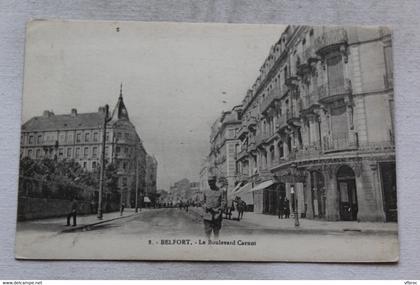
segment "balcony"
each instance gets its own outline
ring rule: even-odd
[[[248,152],[251,152],[256,150],[256,143],[254,138],[252,139],[250,139],[248,143],[248,149],[247,147]]]
[[[314,43],[314,47],[316,51],[317,54],[322,56],[326,54],[340,46],[340,45],[347,44],[348,39],[346,30],[343,28],[326,28],[328,29],[324,32],[323,32],[321,36],[316,39]]]
[[[298,126],[300,121],[300,110],[296,109],[291,109],[293,110],[287,110],[286,115],[286,117],[287,123],[294,126]]]
[[[302,97],[302,110],[308,110],[314,107],[319,106],[319,97],[320,99],[319,92],[319,87],[316,88],[316,89],[311,92],[307,95]]]
[[[326,136],[323,140],[323,145],[324,153],[338,152],[341,151],[355,150],[358,149],[358,142],[357,138],[355,134],[350,134],[350,136],[349,137],[341,138],[334,138]]]
[[[263,144],[265,140],[265,139],[261,134],[257,134],[255,138],[255,143],[256,147],[257,147]]]
[[[236,181],[247,181],[249,178],[249,176],[247,172],[247,169],[245,169],[243,173],[237,173],[236,176]]]
[[[352,93],[352,89],[351,82],[349,79],[344,79],[344,80],[343,84],[338,84],[334,87],[329,87],[329,85],[328,84],[324,84],[320,86],[319,86],[318,90],[319,100],[326,101],[330,101],[328,100],[334,99],[334,97],[350,94]]]
[[[320,146],[321,145],[309,145],[311,146],[306,146],[302,149],[299,150],[296,154],[296,159],[300,160],[305,159],[309,159],[319,157],[322,155],[322,150]]]
[[[246,121],[245,124],[248,128],[250,131],[254,131],[257,124],[257,122],[255,118],[252,117]]]
[[[303,61],[311,65],[314,63],[319,61],[320,59],[320,57],[316,54],[316,50],[314,46],[309,46],[303,53],[302,57]]]
[[[248,129],[246,125],[242,125],[240,129],[237,132],[236,138],[241,140],[245,138],[248,133]]]
[[[298,85],[298,78],[295,76],[291,76],[287,78],[285,83],[288,88],[296,88]]]
[[[247,148],[245,146],[237,155],[237,160],[240,160],[245,157],[248,156]]]
[[[277,117],[276,130],[280,130],[286,127],[287,127],[287,122],[286,115],[281,115]]]
[[[269,108],[270,107],[274,105],[276,101],[280,100],[281,96],[280,92],[277,90],[271,90],[261,103],[260,109],[261,113],[262,113],[266,112]]]

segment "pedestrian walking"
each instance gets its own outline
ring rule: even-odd
[[[290,216],[290,203],[288,199],[286,198],[285,197],[284,204],[284,214],[286,219],[288,219]]]
[[[213,233],[214,239],[218,239],[220,230],[222,226],[222,215],[224,204],[223,194],[219,187],[216,184],[217,180],[216,176],[209,176],[208,181],[209,186],[211,190],[206,190],[203,196],[203,203],[204,213],[203,218],[205,233],[208,240],[212,239],[211,238],[211,234]]]
[[[125,203],[123,203],[125,202],[121,203],[120,212],[120,216],[122,216],[125,208]]]
[[[284,198],[283,196],[280,196],[278,210],[278,217],[279,219],[283,219],[284,211],[284,207],[285,203]]]
[[[71,204],[71,208],[69,214],[67,216],[67,222],[66,226],[70,226],[70,219],[73,218],[73,225],[71,226],[75,226],[78,224],[76,223],[77,209],[78,207],[77,202],[75,198],[74,197]]]

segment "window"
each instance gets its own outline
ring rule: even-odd
[[[39,149],[37,149],[36,152],[36,158],[40,158],[41,154],[41,150]]]
[[[125,147],[124,149],[124,153],[127,154],[128,152],[128,147]]]
[[[63,157],[64,153],[64,149],[63,148],[59,148],[58,155],[59,153],[59,157]]]
[[[76,136],[76,142],[80,143],[81,141],[81,133],[77,133]]]
[[[40,144],[42,143],[42,135],[38,135],[37,139],[37,143]]]
[[[284,82],[286,82],[288,75],[288,71],[287,64],[284,68]]]
[[[77,148],[76,149],[75,157],[77,158],[81,157],[80,156],[81,149],[79,147]]]
[[[29,149],[28,152],[28,157],[32,158],[32,153],[33,153],[32,149]]]
[[[73,139],[73,135],[70,133],[68,133],[67,136],[67,140],[68,142],[72,142]]]
[[[281,140],[278,144],[279,153],[279,157],[282,158],[284,157],[284,152],[283,143]]]
[[[125,187],[127,186],[127,179],[128,178],[124,177],[122,179],[122,186]]]
[[[98,134],[96,131],[93,135],[93,141],[96,142],[98,141]]]
[[[93,147],[92,150],[92,157],[95,158],[97,157],[98,152],[98,148],[97,147]]]
[[[30,135],[29,138],[29,144],[33,144],[34,142],[34,136]]]
[[[118,145],[116,148],[116,153],[119,153],[120,151],[120,147]]]
[[[110,138],[110,134],[108,131],[106,134],[106,141],[108,142]]]
[[[93,161],[92,164],[92,168],[95,169],[96,169],[97,164],[96,161]]]
[[[67,148],[67,157],[70,158],[71,158],[72,148]]]
[[[127,162],[123,162],[123,169],[126,170],[127,168]]]
[[[127,141],[130,137],[130,134],[129,133],[125,133],[125,138]]]
[[[341,55],[337,55],[327,59],[327,63],[328,69],[327,73],[328,75],[328,86],[330,94],[330,95],[334,95],[338,92],[336,91],[341,89],[344,85],[344,81],[343,64],[342,57]]]
[[[85,168],[86,170],[87,166],[87,162],[85,160],[83,163],[83,168]]]
[[[85,142],[89,142],[90,138],[90,133],[85,133]]]
[[[85,159],[86,158],[88,157],[88,149],[89,151],[88,147],[85,147],[84,150],[83,154]]]
[[[65,142],[65,134],[60,134],[59,139],[59,140],[61,143]]]
[[[117,142],[120,138],[121,139],[122,134],[119,132],[117,134]]]
[[[107,157],[109,153],[109,148],[107,145],[105,148],[105,156]]]

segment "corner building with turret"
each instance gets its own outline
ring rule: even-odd
[[[44,111],[43,115],[34,117],[30,119],[22,125],[20,154],[21,158],[28,157],[36,160],[40,160],[45,158],[57,160],[73,160],[77,162],[87,171],[95,171],[100,165],[101,161],[105,107],[99,107],[98,112],[84,113],[78,113],[76,109],[72,109],[70,113],[57,115],[50,111]],[[105,141],[105,157],[106,163],[112,163],[117,167],[118,183],[118,189],[112,189],[121,194],[121,201],[128,207],[134,207],[136,194],[136,172],[138,176],[137,184],[140,197],[146,192],[146,183],[156,185],[156,175],[151,182],[150,177],[146,178],[146,172],[147,164],[146,160],[147,154],[142,141],[129,117],[123,98],[121,88],[117,103],[109,116],[111,120],[107,123]]]

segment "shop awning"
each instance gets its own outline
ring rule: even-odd
[[[265,181],[259,184],[250,190],[250,192],[259,191],[257,190],[262,190],[274,184],[274,181],[272,180],[268,180],[266,181]]]
[[[239,193],[249,192],[252,188],[252,183],[248,183],[246,184],[239,189],[237,191],[235,194],[241,194]]]
[[[252,188],[252,183],[247,183],[244,185],[239,189],[235,192],[231,194],[236,197],[237,196],[241,198],[247,205],[252,205],[254,204],[253,199],[253,195],[251,191],[250,191]]]

